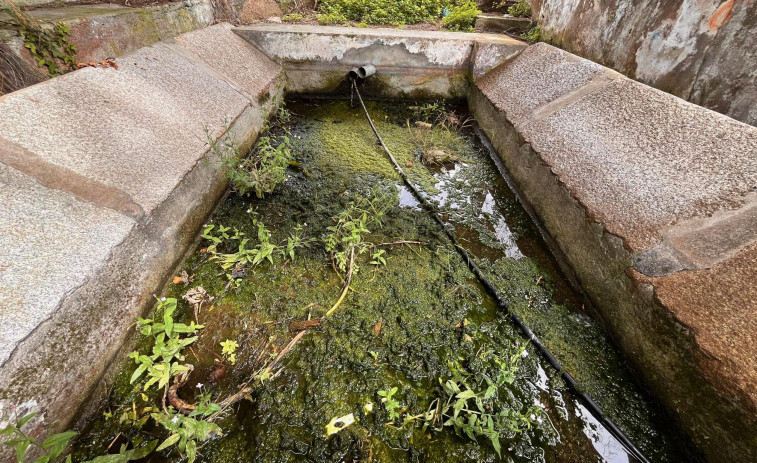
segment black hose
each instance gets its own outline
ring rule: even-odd
[[[621,444],[628,454],[642,463],[651,463],[623,431],[608,417],[603,412],[590,396],[581,390],[575,378],[565,370],[562,365],[519,316],[516,312],[511,311],[507,302],[500,294],[466,250],[459,243],[450,225],[443,221],[434,207],[420,193],[410,181],[382,139],[374,125],[360,94],[354,79],[351,86],[358,98],[373,132],[405,184],[423,207],[427,210],[442,228],[466,264],[494,299],[498,306],[506,312],[525,337],[534,345],[537,350],[560,375],[567,385],[570,391],[583,402],[583,404],[590,412]]]

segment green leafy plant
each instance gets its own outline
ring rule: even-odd
[[[394,387],[388,390],[381,390],[377,391],[377,395],[381,397],[380,401],[384,406],[388,413],[389,419],[392,421],[399,419],[401,415],[399,411],[402,407],[400,403],[392,397],[398,392],[398,387]]]
[[[392,205],[392,197],[389,191],[377,188],[373,190],[370,197],[356,196],[354,200],[348,203],[346,208],[336,216],[331,219],[336,223],[326,229],[330,232],[324,239],[326,249],[330,254],[340,271],[346,272],[351,254],[361,255],[373,246],[365,241],[367,235],[371,233],[369,227],[380,227],[382,218]],[[373,260],[380,258],[385,263],[382,252],[373,256]],[[353,268],[353,273],[359,272],[356,264]]]
[[[303,20],[304,18],[302,14],[298,13],[290,13],[292,14],[287,14],[283,16],[282,17],[282,21],[287,22],[298,22]]]
[[[443,122],[447,118],[448,112],[444,101],[433,101],[435,102],[425,104],[418,106],[411,106],[408,108],[412,110],[414,119],[434,124]]]
[[[75,69],[76,64],[75,55],[77,50],[75,45],[69,40],[70,34],[70,27],[61,21],[51,25],[43,25],[26,12],[17,7],[13,1],[7,0],[1,4],[0,12],[5,10],[11,18],[11,23],[18,31],[24,41],[24,45],[35,60],[38,66],[46,69],[50,78]]]
[[[229,134],[228,123],[224,122],[225,135],[217,140],[208,125],[204,127],[206,142],[212,155],[221,160],[221,169],[229,180],[231,188],[241,195],[248,195],[253,192],[259,199],[274,191],[277,186],[286,180],[286,171],[293,159],[288,130],[282,126],[290,117],[289,113],[284,108],[280,108],[275,119],[264,128],[264,135],[259,138],[255,146],[247,157],[240,159],[239,148]],[[274,127],[282,129],[283,134],[275,137],[271,132]]]
[[[222,347],[222,357],[228,362],[232,364],[236,364],[236,351],[239,345],[236,341],[228,339],[220,343]]]
[[[372,254],[371,259],[372,259],[369,263],[372,265],[381,266],[381,265],[385,266],[386,264],[386,260],[383,256],[386,252],[385,250],[381,249]]]
[[[352,20],[367,24],[381,24],[398,26],[417,23],[434,21],[441,17],[444,10],[451,8],[452,0],[426,0],[422,1],[412,0],[322,0],[319,4],[319,10],[328,15],[337,15]]]
[[[531,17],[531,8],[530,4],[528,0],[518,0],[515,4],[511,5],[507,10],[509,15],[516,17]]]
[[[339,12],[334,11],[329,13],[323,14],[318,14],[317,19],[318,23],[322,25],[328,25],[341,24],[346,22],[347,18]]]
[[[9,424],[0,430],[0,437],[5,437],[7,440],[3,443],[7,446],[15,449],[15,456],[18,463],[23,463],[29,448],[33,446],[37,448],[41,451],[42,455],[35,459],[33,463],[48,463],[54,461],[62,454],[69,442],[77,433],[73,431],[67,431],[48,436],[45,440],[40,443],[37,439],[26,434],[22,429],[24,425],[37,415],[36,411],[20,417],[14,416],[14,422]],[[66,459],[66,463],[71,463],[70,454]]]
[[[528,31],[521,34],[521,37],[529,41],[534,42],[538,42],[542,41],[542,30],[540,26],[536,25]]]
[[[130,379],[130,383],[137,381],[143,374],[147,373],[147,380],[142,389],[147,390],[156,383],[159,388],[166,387],[173,376],[189,369],[181,363],[186,359],[180,352],[197,340],[196,332],[204,327],[193,322],[189,325],[174,322],[173,315],[177,307],[177,302],[175,298],[162,298],[158,304],[158,311],[163,311],[163,318],[162,323],[151,319],[138,319],[137,326],[142,334],[154,338],[154,342],[151,355],[145,355],[135,351],[129,354],[129,358],[134,359],[137,367]]]
[[[157,451],[163,450],[175,445],[181,454],[185,456],[189,463],[193,463],[196,459],[198,444],[222,434],[221,428],[213,422],[203,419],[221,410],[217,404],[205,404],[201,412],[202,399],[199,406],[188,416],[178,413],[170,406],[166,412],[156,413],[151,415],[155,421],[169,431],[170,435],[158,446]]]
[[[473,30],[474,23],[477,15],[481,14],[481,10],[479,10],[477,4],[471,0],[467,0],[453,7],[449,14],[444,17],[442,21],[442,26],[447,29],[455,31],[469,31]]]
[[[252,217],[252,224],[257,228],[257,232],[253,239],[247,237],[245,233],[235,228],[233,229],[220,225],[210,224],[206,226],[201,236],[210,241],[210,245],[206,248],[206,252],[213,254],[211,258],[218,261],[221,267],[226,273],[227,278],[232,281],[242,277],[248,271],[267,261],[273,265],[275,256],[283,256],[294,260],[297,249],[309,246],[313,239],[304,239],[302,235],[303,228],[300,224],[296,226],[283,243],[277,244],[272,241],[272,235],[263,222],[257,218],[257,214],[251,211]],[[235,251],[224,253],[219,250]]]
[[[511,436],[530,429],[534,420],[543,413],[541,408],[534,406],[529,408],[524,412],[514,409],[498,397],[500,388],[514,382],[526,345],[500,357],[490,352],[479,355],[479,362],[492,363],[495,375],[490,375],[481,370],[474,374],[466,370],[456,361],[450,363],[451,378],[445,381],[439,380],[442,387],[442,396],[434,400],[425,414],[421,416],[425,422],[424,427],[431,427],[437,430],[447,427],[453,428],[458,436],[466,436],[472,440],[483,437],[488,439],[497,453],[501,453],[500,439],[503,435]]]

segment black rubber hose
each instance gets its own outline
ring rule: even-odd
[[[493,298],[499,307],[505,311],[523,334],[537,350],[560,375],[572,393],[581,400],[583,404],[590,412],[623,446],[628,454],[642,463],[651,463],[630,439],[611,419],[607,417],[591,397],[580,389],[578,383],[572,375],[566,371],[562,365],[526,324],[519,315],[510,310],[509,305],[464,248],[459,243],[450,225],[443,221],[436,210],[420,193],[410,181],[382,139],[374,125],[360,94],[354,79],[352,79],[351,86],[358,98],[373,132],[405,184],[423,207],[427,210],[441,227],[467,265]]]

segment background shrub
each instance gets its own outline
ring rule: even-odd
[[[450,0],[322,0],[319,5],[319,9],[324,13],[330,15],[341,15],[347,19],[372,24],[385,24],[398,26],[423,22],[435,21],[439,19],[445,9],[449,10],[453,8],[454,1]]]
[[[468,31],[473,30],[474,23],[477,15],[481,14],[481,12],[474,1],[469,0],[453,7],[450,13],[443,18],[442,22],[442,26],[450,30],[457,31]]]

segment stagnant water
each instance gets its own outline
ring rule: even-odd
[[[176,318],[189,323],[195,312],[182,297],[190,288],[201,286],[215,299],[203,306],[196,318],[205,326],[185,356],[195,369],[178,394],[189,403],[203,390],[219,402],[250,380],[250,375],[294,337],[289,322],[321,317],[339,297],[345,272],[336,272],[323,243],[334,220],[355,198],[388,197],[388,208],[380,226],[373,224],[366,239],[374,246],[357,257],[359,272],[353,275],[350,291],[332,316],[308,330],[281,363],[279,375],[256,386],[247,399],[234,404],[218,422],[223,434],[208,440],[198,451],[197,461],[230,462],[351,461],[402,462],[632,462],[620,446],[569,393],[563,383],[531,347],[521,353],[525,341],[470,272],[437,225],[406,190],[376,141],[360,109],[351,109],[348,101],[291,100],[286,105],[294,116],[287,125],[298,166],[290,167],[287,180],[263,200],[229,194],[210,221],[244,232],[254,246],[258,232],[252,218],[262,221],[277,244],[300,226],[303,239],[312,239],[307,248],[297,248],[294,259],[281,256],[253,268],[223,270],[207,249],[207,239],[183,267],[189,282],[176,278],[164,296],[180,300]],[[368,107],[381,134],[399,162],[454,227],[461,243],[474,255],[499,290],[585,389],[655,463],[689,460],[663,418],[632,379],[615,350],[562,276],[538,233],[471,128],[435,124],[432,129],[415,127],[417,116],[409,103],[369,102]],[[169,435],[148,416],[160,406],[162,393],[153,388],[143,396],[140,382],[128,383],[136,366],[130,358],[121,365],[116,382],[95,398],[103,404],[75,444],[74,462]],[[437,421],[423,427],[423,415],[435,399],[446,397],[443,383],[452,378],[466,380],[480,397],[499,370],[497,361],[519,365],[513,383],[504,382],[486,402],[485,412],[525,417],[514,429],[500,432],[501,457],[487,437],[461,435]],[[421,149],[442,149],[460,159],[442,166],[427,167],[417,158]],[[221,341],[237,340],[236,364],[220,368]],[[394,389],[400,417],[392,419],[378,392]],[[333,419],[352,414],[356,422],[327,437],[325,428]],[[173,446],[149,456],[149,461],[182,461],[183,455]],[[141,335],[136,347],[146,353],[151,349],[152,339]],[[219,247],[219,251],[234,252],[239,242],[228,238]],[[387,265],[373,265],[368,261],[381,249]],[[230,284],[226,274],[237,270],[235,284]]]

